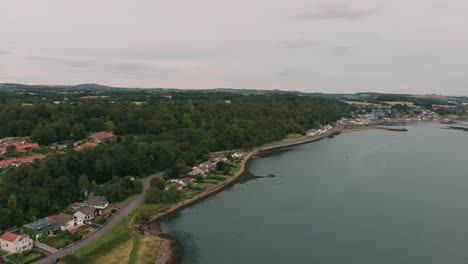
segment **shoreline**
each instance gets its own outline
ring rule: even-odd
[[[169,209],[159,212],[154,215],[144,224],[151,235],[159,236],[162,240],[160,250],[156,264],[170,264],[179,263],[181,260],[179,256],[176,256],[175,252],[181,251],[179,242],[168,234],[162,231],[160,225],[162,221],[183,210],[193,205],[213,196],[237,183],[247,171],[248,164],[252,158],[259,155],[263,152],[281,148],[300,145],[318,141],[328,137],[333,136],[343,131],[345,127],[339,127],[331,130],[325,134],[316,136],[290,140],[286,142],[281,142],[271,143],[259,146],[251,150],[243,160],[240,168],[231,178],[208,190],[173,205]]]
[[[264,144],[254,148],[243,160],[241,166],[237,172],[229,179],[210,189],[185,200],[172,205],[169,209],[159,212],[151,217],[145,224],[150,234],[160,236],[163,240],[159,254],[156,264],[173,264],[180,263],[181,259],[174,253],[181,250],[179,242],[169,234],[165,233],[161,230],[160,223],[164,220],[181,211],[195,204],[211,197],[237,183],[240,179],[247,171],[248,164],[252,158],[268,151],[315,142],[326,138],[330,138],[343,132],[350,131],[378,130],[397,131],[406,131],[404,130],[396,130],[392,128],[382,127],[378,127],[378,124],[365,128],[348,128],[345,126],[336,127],[324,134],[310,137],[306,136],[303,138]],[[388,123],[401,123],[400,121],[396,121]],[[434,123],[434,121],[430,122],[423,122],[426,123]],[[412,123],[410,122],[405,122],[405,124]]]

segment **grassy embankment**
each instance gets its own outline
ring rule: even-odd
[[[157,206],[153,205],[143,204],[133,211],[132,213],[110,229],[107,233],[97,239],[86,246],[76,251],[72,255],[78,257],[80,263],[145,263],[138,260],[138,252],[140,248],[140,240],[145,237],[134,232],[132,226],[135,219],[142,210],[157,210]],[[159,241],[158,236],[153,238]],[[155,249],[157,255],[157,246]],[[61,263],[66,263],[62,261]]]
[[[72,255],[77,256],[81,263],[129,263],[134,264],[151,263],[155,263],[159,253],[160,238],[156,236],[144,235],[137,234],[133,229],[133,224],[135,220],[142,219],[146,216],[155,214],[160,211],[170,208],[175,203],[144,204],[135,209],[130,215],[111,228],[111,230],[86,246],[74,252]],[[224,172],[215,171],[211,173],[205,178],[198,180],[194,183],[189,185],[182,193],[182,200],[187,199],[214,187],[233,176],[241,168],[242,160],[233,160]],[[61,263],[66,263],[62,260]]]

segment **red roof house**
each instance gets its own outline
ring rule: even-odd
[[[100,131],[102,132],[96,132],[91,135],[91,138],[101,140],[110,140],[116,137],[115,136],[112,132]]]
[[[99,142],[95,140],[88,142],[81,145],[75,148],[75,151],[80,151],[86,148],[92,148],[96,147]]]
[[[0,235],[0,245],[2,250],[13,253],[17,253],[28,250],[32,249],[33,245],[33,241],[30,239],[28,235],[20,235],[13,233],[9,232],[5,232],[1,237]]]
[[[19,158],[13,163],[19,164],[32,162],[37,159],[41,160],[46,158],[49,155],[43,154],[39,155],[37,155],[23,158]]]
[[[1,161],[0,162],[0,168],[4,168],[13,164],[14,162],[14,160],[3,160]]]
[[[35,143],[26,143],[24,144],[17,144],[15,145],[18,150],[24,150],[37,149],[39,148],[39,144]]]

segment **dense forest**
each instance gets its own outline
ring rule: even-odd
[[[177,177],[179,172],[183,172],[198,161],[206,159],[208,152],[239,148],[248,148],[284,138],[289,133],[303,133],[308,129],[337,120],[346,113],[346,105],[336,100],[289,94],[245,96],[239,96],[228,103],[218,97],[209,100],[199,99],[211,95],[201,94],[194,99],[147,100],[143,105],[125,101],[111,101],[67,103],[56,104],[50,103],[23,104],[15,102],[0,103],[0,138],[11,136],[32,136],[34,140],[46,145],[55,142],[84,138],[91,132],[104,130],[115,132],[118,137],[114,142],[99,144],[96,148],[79,151],[69,150],[65,153],[57,153],[44,160],[4,170],[0,176],[0,229],[19,225],[43,216],[58,212],[81,197],[83,189],[106,195],[110,201],[119,201],[132,193],[139,192],[140,185],[127,182],[123,177],[128,175],[141,176],[160,170],[169,169],[171,177]]]

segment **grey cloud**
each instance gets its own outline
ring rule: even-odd
[[[141,63],[124,62],[120,62],[118,63],[111,63],[106,65],[105,68],[114,73],[118,74],[122,74],[128,76],[137,75],[135,74],[142,75],[146,75],[151,74],[149,75],[159,76],[167,74],[167,70],[160,68],[162,69],[157,69],[147,64]]]
[[[82,60],[63,58],[57,57],[53,57],[33,56],[27,56],[24,58],[28,59],[38,61],[50,62],[62,64],[67,66],[80,68],[91,67],[97,64],[93,61],[89,60]]]
[[[310,40],[296,40],[292,41],[285,41],[280,44],[281,48],[290,49],[299,49],[313,47],[320,46],[321,44],[321,43],[316,41]]]
[[[123,61],[111,62],[109,61],[99,62],[91,60],[85,60],[65,58],[58,57],[36,56],[28,56],[24,57],[30,60],[41,61],[43,62],[60,64],[74,68],[85,68],[94,70],[107,72],[124,76],[129,77],[136,75],[145,76],[156,76],[167,75],[169,70],[161,68],[154,67],[148,64],[131,61]]]
[[[137,60],[174,60],[197,59],[223,58],[236,56],[239,52],[239,50],[235,50],[210,48],[194,48],[186,46],[181,46],[177,47],[173,47],[169,48],[165,47],[158,48],[154,47],[138,48],[89,48],[77,49],[74,51],[77,55],[107,58],[115,58]]]
[[[342,45],[338,45],[340,46],[336,46],[332,48],[332,52],[341,53],[349,53],[351,52],[353,48],[350,46]]]
[[[352,20],[356,20],[364,18],[378,13],[378,11],[374,9],[360,9],[352,7],[347,3],[342,3],[336,4],[327,3],[323,4],[317,5],[316,10],[312,12],[301,14],[297,16],[293,17],[292,16],[293,20],[328,20],[333,19]]]
[[[0,55],[10,55],[13,54],[9,51],[7,50],[0,49]]]

